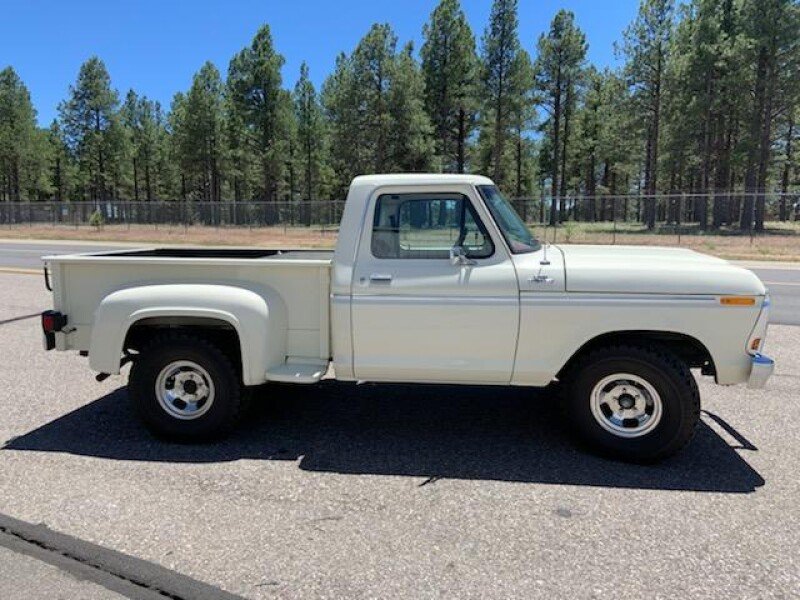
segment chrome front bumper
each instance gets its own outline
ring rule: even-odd
[[[767,381],[773,373],[775,364],[774,360],[766,356],[759,354],[754,354],[751,360],[751,371],[748,382],[748,389],[763,389],[766,385]]]

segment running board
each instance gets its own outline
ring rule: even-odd
[[[310,384],[317,383],[324,375],[328,368],[328,362],[314,362],[310,363],[287,363],[274,367],[267,371],[266,376],[268,381],[305,384]]]

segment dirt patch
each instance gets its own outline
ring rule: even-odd
[[[145,225],[118,226],[108,225],[101,228],[86,227],[34,226],[19,225],[0,229],[0,237],[23,239],[43,239],[117,242],[141,242],[145,244],[171,244],[226,245],[284,248],[331,248],[336,244],[337,229],[330,229],[298,227],[268,227],[258,228],[193,226],[188,228],[180,227]]]

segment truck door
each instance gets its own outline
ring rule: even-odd
[[[450,185],[446,187],[405,187],[378,188],[370,199],[353,273],[351,306],[354,372],[357,379],[376,381],[399,381],[509,383],[512,374],[519,319],[519,292],[515,269],[501,238],[477,197],[474,187]]]

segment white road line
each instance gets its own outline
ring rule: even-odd
[[[38,270],[22,268],[8,267],[0,267],[0,273],[19,274],[32,274],[41,275],[43,270]]]

